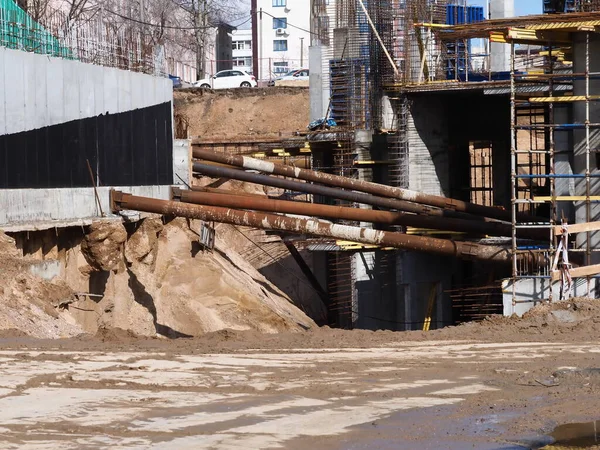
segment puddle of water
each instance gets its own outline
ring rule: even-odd
[[[583,448],[587,449],[594,448],[600,449],[600,420],[592,422],[567,424],[556,427],[550,435],[555,441],[554,443],[543,447],[543,449],[552,450],[556,450],[565,448],[572,449],[576,449]]]

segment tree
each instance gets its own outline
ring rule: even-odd
[[[187,13],[182,16],[181,26],[187,26],[193,28],[194,32],[194,39],[193,46],[195,50],[195,54],[197,73],[197,78],[201,79],[205,77],[207,70],[206,63],[207,47],[210,35],[214,32],[214,28],[225,22],[230,22],[249,14],[241,9],[246,6],[243,2],[232,0],[165,0],[177,2],[181,9]],[[154,0],[157,1],[166,1],[164,0]]]
[[[47,16],[50,0],[32,0],[28,1],[24,0],[22,2],[27,4],[25,9],[32,18],[37,22],[38,22]]]

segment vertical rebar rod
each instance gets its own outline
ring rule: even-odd
[[[590,194],[591,190],[590,163],[590,33],[586,31],[585,64],[585,89],[586,93],[585,108],[586,108],[585,115],[586,150],[586,222],[591,222],[591,209]],[[591,232],[586,232],[586,264],[591,265],[591,247],[590,243],[591,237]],[[590,287],[591,279],[588,275],[587,280],[587,296],[590,297]]]
[[[510,83],[510,96],[511,132],[511,210],[512,216],[511,220],[512,230],[511,240],[512,244],[512,301],[513,313],[516,308],[516,286],[518,273],[517,266],[517,187],[516,185],[517,181],[516,166],[517,162],[516,115],[516,95],[515,72],[515,43],[511,41]]]
[[[549,178],[550,188],[550,195],[551,199],[550,206],[550,237],[550,254],[552,255],[557,247],[557,238],[554,230],[554,226],[557,222],[556,182],[556,178],[552,176]],[[554,103],[550,102],[548,106],[549,130],[549,169],[551,176],[556,174],[555,161],[555,118]],[[552,42],[549,42],[549,70],[550,74],[554,74],[553,46]],[[554,77],[549,77],[549,88],[548,95],[554,98]],[[553,296],[552,282],[550,280],[549,301],[552,302]],[[550,266],[549,273],[552,269]]]

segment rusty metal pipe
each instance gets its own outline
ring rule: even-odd
[[[366,193],[378,196],[398,199],[425,205],[493,218],[506,221],[512,221],[511,212],[494,207],[484,206],[439,196],[426,194],[410,190],[359,180],[291,166],[281,165],[249,157],[216,152],[195,148],[193,152],[193,157],[258,171],[265,173],[295,178],[322,184]],[[529,216],[523,215],[519,220],[531,220]]]
[[[193,171],[217,178],[228,178],[300,192],[320,195],[383,208],[434,216],[444,217],[467,218],[485,222],[486,218],[466,214],[454,211],[447,211],[401,200],[374,196],[374,195],[314,184],[247,172],[241,170],[215,166],[199,163],[193,163]]]
[[[243,196],[231,191],[220,190],[216,192],[195,192],[175,188],[173,196],[179,198],[184,202],[204,205],[269,212],[312,216],[331,219],[337,219],[393,225],[397,225],[428,228],[439,230],[483,234],[497,236],[511,236],[511,225],[498,222],[494,223],[479,222],[468,220],[417,215],[398,212],[383,211],[335,206],[271,199],[264,196]],[[529,237],[533,239],[547,239],[545,230],[528,230],[522,229],[519,237]]]
[[[340,239],[372,245],[424,252],[446,256],[489,261],[507,264],[512,260],[507,249],[500,247],[411,235],[335,224],[323,220],[292,218],[281,215],[258,213],[218,207],[203,206],[180,202],[162,200],[136,196],[118,191],[111,191],[111,204],[114,211],[125,209],[225,223],[262,229],[278,230],[287,232]]]

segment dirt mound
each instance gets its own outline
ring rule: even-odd
[[[558,337],[578,338],[584,341],[588,340],[593,336],[600,336],[600,299],[575,298],[568,301],[541,304],[533,308],[520,318],[515,315],[511,317],[491,316],[480,322],[467,323],[456,327],[450,327],[432,332],[443,338],[456,339],[499,339],[508,341],[519,340],[527,336],[541,336],[545,338]]]
[[[309,100],[308,89],[302,88],[280,87],[282,88],[260,88],[248,90],[239,89],[219,91],[208,91],[200,89],[174,91],[174,106],[176,114],[184,118],[188,124],[188,132],[191,137],[226,139],[246,136],[274,137],[296,131],[305,131],[309,121]]]
[[[59,305],[67,304],[73,301],[74,291],[60,279],[45,280],[35,274],[37,261],[21,257],[13,239],[0,232],[0,329],[5,334],[12,337],[20,333],[39,338],[51,338],[75,336],[82,332],[81,328],[67,317],[58,309]]]
[[[98,339],[103,342],[122,342],[140,338],[140,336],[136,334],[129,330],[125,330],[120,328],[112,328],[100,327],[94,336],[95,339]]]

